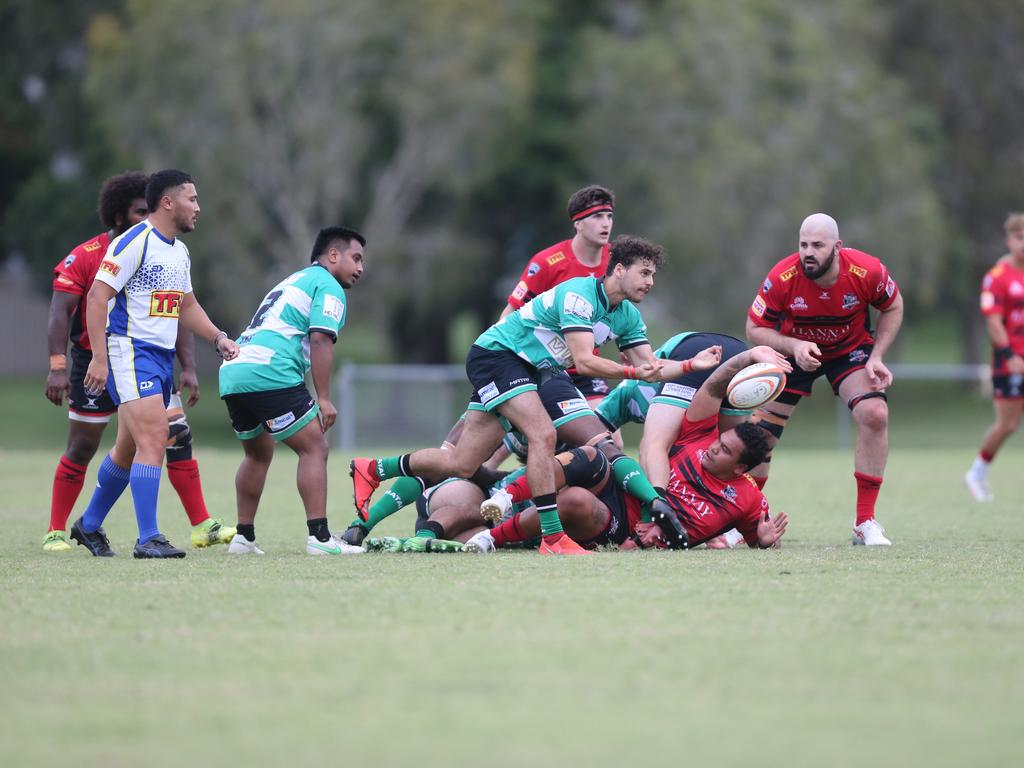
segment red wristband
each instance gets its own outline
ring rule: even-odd
[[[693,371],[693,366],[692,359],[685,359],[682,364],[682,374],[685,375]]]
[[[623,379],[637,379],[637,371],[636,367],[629,365],[623,365]]]

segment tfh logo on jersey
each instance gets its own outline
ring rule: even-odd
[[[152,317],[166,317],[175,318],[179,317],[184,294],[182,291],[155,291],[151,293],[151,302],[149,315]]]
[[[848,271],[861,278],[866,278],[868,273],[867,269],[851,264]]]
[[[99,266],[99,270],[109,273],[113,276],[117,276],[121,269],[120,265],[119,265],[114,262],[104,259]]]
[[[793,266],[783,272],[779,275],[779,279],[783,282],[787,282],[795,276],[797,272],[797,267]]]

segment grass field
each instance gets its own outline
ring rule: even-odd
[[[974,436],[962,450],[894,450],[878,514],[896,545],[883,551],[849,546],[853,484],[849,454],[830,450],[779,450],[768,496],[793,519],[784,550],[605,554],[583,559],[552,559],[521,552],[491,556],[370,554],[342,559],[303,556],[305,530],[293,483],[294,459],[280,453],[257,524],[264,558],[229,558],[222,549],[191,552],[183,562],[132,561],[133,513],[122,499],[107,524],[118,559],[93,560],[80,548],[65,556],[44,556],[40,549],[56,450],[0,450],[4,497],[0,504],[0,674],[0,765],[309,765],[579,765],[1006,766],[1020,760],[1020,714],[1024,709],[1024,586],[1015,449],[1002,456],[994,480],[997,502],[983,507],[970,504],[959,479],[974,449]],[[210,507],[233,520],[233,475],[239,452],[206,448],[198,452]],[[331,510],[335,529],[348,522],[351,508],[345,456],[333,456]],[[186,521],[167,482],[163,484],[161,521],[172,542],[185,543]],[[381,528],[403,533],[412,519],[407,510]]]

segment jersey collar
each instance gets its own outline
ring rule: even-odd
[[[609,302],[603,283],[603,278],[594,278],[597,283],[597,296],[599,301],[605,310],[609,310]]]

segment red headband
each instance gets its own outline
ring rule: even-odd
[[[612,205],[606,204],[598,204],[583,210],[575,214],[571,217],[571,221],[575,222],[597,213],[602,212],[613,212],[613,208]]]

